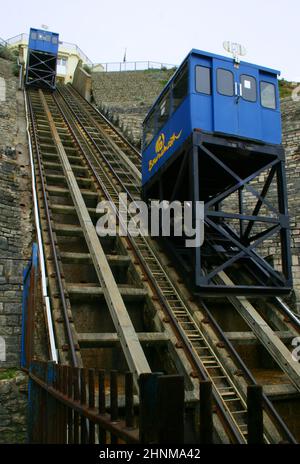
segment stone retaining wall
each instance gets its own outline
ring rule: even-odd
[[[145,70],[147,71],[107,72],[92,73],[92,86],[93,96],[96,104],[109,120],[119,127],[131,143],[140,146],[142,121],[155,100],[162,90],[175,70]]]
[[[26,397],[25,392],[21,394],[19,389],[21,376],[24,389],[26,381],[18,371],[20,364],[20,345],[22,301],[22,276],[24,267],[31,254],[32,230],[32,220],[31,215],[32,207],[30,174],[26,135],[25,116],[23,93],[18,90],[18,83],[11,70],[11,63],[0,58],[0,76],[5,82],[4,98],[0,105],[0,334],[1,340],[5,342],[5,359],[2,352],[0,363],[0,379],[8,378],[0,381],[0,443],[11,443],[25,440],[25,412]],[[10,372],[9,368],[16,370],[15,375],[10,379]]]

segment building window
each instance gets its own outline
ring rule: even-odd
[[[176,110],[181,104],[186,97],[188,93],[188,67],[186,63],[184,67],[181,71],[177,77],[174,81],[173,88],[173,111],[177,111]]]
[[[242,75],[240,76],[240,80],[242,87],[242,98],[247,101],[252,102],[256,102],[257,100],[257,87],[256,80],[254,77],[247,75]]]
[[[67,72],[67,59],[65,58],[58,58],[57,61],[57,74],[59,74],[65,76]]]
[[[210,68],[196,65],[196,92],[203,93],[209,95],[211,94],[211,72]]]
[[[261,83],[260,81],[261,102],[262,106],[269,109],[276,109],[276,96],[275,85],[271,83],[262,81]]]
[[[58,58],[57,61],[57,65],[60,66],[66,67],[67,63],[67,59],[65,58]]]
[[[218,70],[217,68],[217,88],[218,92],[222,95],[229,96],[234,96],[234,77],[232,72],[231,71],[219,68]]]

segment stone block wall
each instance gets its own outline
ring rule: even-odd
[[[119,127],[131,143],[140,146],[142,121],[150,108],[174,72],[174,70],[153,70],[139,71],[117,72],[107,72],[92,73],[92,87],[93,97],[96,104],[109,120]]]
[[[19,444],[27,442],[27,427],[26,423],[27,419],[27,396],[28,392],[27,381],[27,376],[21,372],[10,372],[11,378],[4,379],[0,380],[0,444]]]
[[[32,212],[31,183],[26,134],[25,115],[23,93],[18,90],[18,83],[11,70],[12,63],[0,58],[0,78],[5,82],[4,93],[0,106],[0,334],[1,340],[5,342],[5,360],[2,352],[0,363],[0,443],[21,442],[25,440],[25,417],[24,413],[26,401],[26,380],[18,370],[20,366],[20,346],[22,302],[22,278],[23,270],[31,254],[31,247],[33,231],[31,212]],[[23,388],[19,388],[23,381]]]
[[[286,167],[287,185],[289,204],[289,209],[291,229],[291,239],[292,265],[296,307],[300,314],[300,102],[293,101],[291,98],[286,98],[281,101],[282,114],[283,136],[283,141],[286,152]]]

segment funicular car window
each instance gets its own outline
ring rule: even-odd
[[[254,77],[247,75],[241,75],[240,77],[240,81],[242,85],[242,98],[247,101],[252,102],[256,102],[257,100],[257,85],[256,80]]]
[[[58,40],[56,36],[52,36],[52,42],[53,44],[57,44],[58,42]]]
[[[211,72],[210,68],[202,66],[197,65],[196,68],[195,74],[196,82],[196,92],[203,93],[209,95],[211,94]]]
[[[218,69],[217,70],[217,89],[220,94],[227,96],[233,96],[234,94],[234,77],[232,72],[231,71],[220,68]]]
[[[45,41],[50,42],[51,41],[51,37],[48,33],[46,36],[45,34]]]
[[[270,109],[276,109],[276,98],[275,85],[271,83],[262,81],[260,83],[261,103],[263,107]]]
[[[37,33],[36,32],[32,32],[31,34],[31,38],[32,40],[36,40],[37,38]]]
[[[152,141],[155,134],[155,112],[152,112],[152,113],[147,120],[145,124],[145,138],[144,142],[146,148],[151,142]]]
[[[157,125],[158,123],[157,131],[159,131],[165,124],[169,118],[170,114],[170,92],[168,91],[167,93],[160,101],[157,105]]]
[[[177,111],[176,110],[180,105],[187,95],[188,91],[188,68],[187,63],[175,80],[173,86],[173,111]]]

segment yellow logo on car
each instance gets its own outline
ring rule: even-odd
[[[178,134],[174,133],[173,134],[170,138],[167,144],[166,143],[165,135],[164,133],[160,134],[156,142],[155,149],[156,153],[156,157],[149,161],[149,173],[155,165],[174,144],[176,140],[177,140],[181,137],[182,131],[182,129]]]

